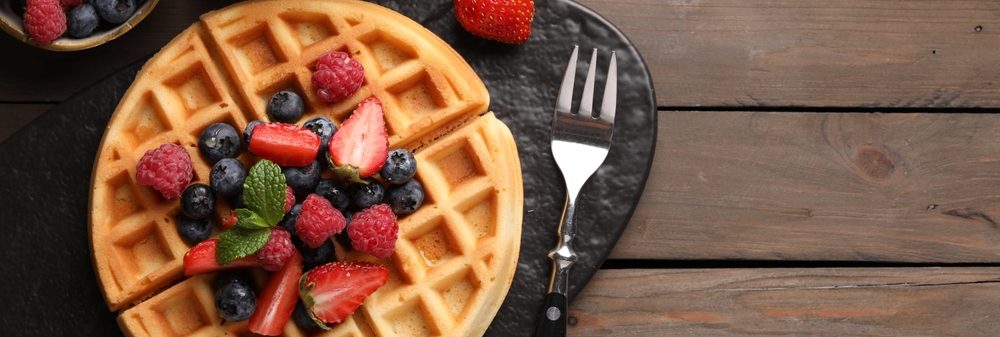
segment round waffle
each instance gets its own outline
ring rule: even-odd
[[[135,166],[144,152],[166,142],[180,144],[190,152],[195,169],[195,181],[207,182],[210,168],[195,146],[202,128],[221,121],[242,128],[252,119],[266,119],[265,102],[276,91],[295,90],[308,101],[304,120],[322,114],[340,123],[363,98],[373,95],[382,100],[391,148],[413,149],[419,162],[417,176],[426,189],[427,200],[417,212],[399,219],[400,232],[395,253],[387,260],[376,260],[369,255],[338,250],[338,258],[352,260],[367,260],[388,266],[391,280],[369,297],[351,318],[319,336],[470,336],[483,334],[507,294],[516,267],[520,238],[523,197],[520,165],[511,132],[487,110],[489,98],[483,83],[456,52],[424,27],[395,12],[373,4],[351,1],[273,1],[246,2],[204,15],[148,61],[122,99],[108,125],[96,159],[91,193],[90,230],[94,265],[109,309],[120,312],[119,323],[125,333],[132,336],[249,335],[245,322],[223,323],[214,307],[210,275],[184,278],[181,258],[189,247],[178,236],[173,218],[179,211],[179,202],[163,200],[156,191],[135,182]],[[321,54],[333,50],[348,52],[365,66],[365,84],[354,96],[338,104],[321,103],[310,88],[311,66]],[[290,321],[283,332],[288,336],[305,335]],[[245,154],[239,158],[248,163],[253,159]]]

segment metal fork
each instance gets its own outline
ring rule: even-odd
[[[553,156],[564,177],[567,190],[567,195],[559,229],[557,246],[547,255],[554,265],[543,308],[537,320],[535,337],[565,336],[569,271],[578,258],[572,246],[576,233],[575,213],[576,201],[583,185],[603,163],[609,151],[612,139],[616,105],[617,81],[616,53],[612,50],[600,114],[593,112],[593,99],[597,50],[593,50],[579,108],[576,113],[571,112],[572,99],[579,46],[574,46],[558,95],[552,127],[551,144]]]

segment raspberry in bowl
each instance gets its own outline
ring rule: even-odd
[[[142,21],[155,6],[159,0],[0,0],[0,28],[15,38],[25,43],[39,48],[56,51],[74,51],[92,48],[112,40],[125,33]]]

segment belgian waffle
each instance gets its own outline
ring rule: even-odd
[[[93,262],[109,309],[120,312],[119,323],[125,333],[134,336],[249,335],[245,322],[223,323],[214,309],[210,275],[184,278],[181,259],[189,247],[178,236],[174,222],[180,203],[163,200],[156,192],[135,182],[135,165],[144,152],[168,142],[182,145],[192,155],[196,181],[207,182],[210,166],[197,151],[197,138],[203,128],[218,121],[243,128],[249,120],[266,119],[265,102],[276,91],[294,89],[308,101],[305,119],[322,114],[340,123],[364,97],[375,95],[384,103],[390,147],[413,149],[419,162],[417,176],[426,188],[427,199],[419,211],[400,219],[400,237],[393,257],[377,261],[368,255],[338,250],[340,259],[367,260],[388,266],[391,280],[369,298],[351,318],[321,336],[455,336],[482,335],[509,289],[517,261],[523,201],[520,166],[512,136],[506,126],[487,111],[489,97],[484,85],[459,55],[425,28],[398,13],[372,4],[350,1],[250,1],[206,14],[148,61],[120,102],[108,126],[97,157],[92,182],[90,219]],[[365,85],[347,101],[332,105],[320,102],[310,88],[311,66],[322,53],[332,50],[346,51],[361,62],[366,70]],[[290,321],[284,335],[304,335]]]

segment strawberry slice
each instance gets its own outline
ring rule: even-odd
[[[456,17],[461,26],[473,34],[488,39],[511,44],[522,44],[527,41],[530,35],[534,11],[534,5],[533,0],[495,0],[489,1],[467,0],[454,0]]]
[[[379,171],[387,159],[388,143],[383,111],[381,103],[376,97],[372,96],[363,100],[349,118],[344,122],[339,130],[332,136],[328,145],[330,156],[335,172],[340,176],[356,182],[362,182],[361,178],[369,177]]]
[[[326,328],[325,323],[334,324],[339,323],[350,316],[364,301],[372,293],[388,281],[388,270],[384,267],[371,262],[334,262],[315,268],[302,277],[299,287],[300,296],[304,305],[319,326]]]
[[[294,253],[279,271],[271,276],[257,300],[257,308],[249,319],[248,326],[250,331],[256,334],[268,336],[276,336],[281,334],[293,311],[298,299],[296,288],[298,281],[302,275],[302,258],[298,251]]]
[[[315,159],[321,143],[320,137],[313,132],[295,125],[280,123],[267,123],[254,126],[249,143],[249,151],[258,156],[272,161],[282,166],[302,167],[311,164]]]
[[[216,254],[217,239],[211,239],[202,242],[191,248],[185,255],[183,260],[184,274],[188,276],[230,269],[259,266],[256,257],[251,255],[240,259],[235,260],[226,265],[220,266],[217,261]]]

